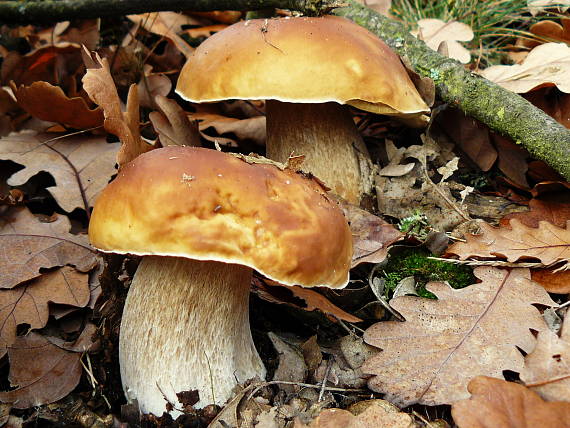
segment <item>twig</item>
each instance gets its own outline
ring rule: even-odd
[[[300,386],[306,388],[320,389],[324,387],[321,385],[317,385],[298,382],[288,381],[269,381],[258,384],[248,397],[249,399],[262,388],[271,385],[279,384]],[[324,389],[328,391],[339,392],[345,392],[366,393],[370,393],[370,391],[363,389],[349,389],[345,388],[329,387],[325,386]]]
[[[138,14],[147,12],[188,10],[197,11],[232,10],[246,11],[270,8],[279,8],[302,12],[307,15],[318,15],[341,3],[328,0],[245,0],[241,1],[227,0],[164,0],[152,2],[144,0],[33,0],[26,1],[9,0],[0,2],[0,21],[11,24],[46,23],[76,19],[104,18],[130,14]]]
[[[332,367],[332,358],[327,361],[327,364],[324,376],[322,382],[320,392],[318,398],[318,402],[321,402],[323,398],[325,391],[325,389],[329,374]]]
[[[545,265],[545,264],[536,262],[536,263],[529,262],[525,263],[514,262],[510,262],[494,260],[462,260],[452,259],[433,257],[428,257],[428,259],[456,264],[461,264],[471,266],[490,266],[501,267],[524,268],[549,268],[554,265]]]

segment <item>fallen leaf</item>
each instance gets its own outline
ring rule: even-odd
[[[110,71],[108,62],[106,58],[101,59],[98,54],[94,54],[97,60],[88,65],[88,69],[82,80],[84,89],[93,101],[103,108],[105,118],[104,125],[106,130],[119,138],[122,144],[117,156],[119,167],[129,162],[141,154],[150,150],[154,147],[145,143],[140,136],[139,123],[139,105],[137,88],[134,84],[130,86],[127,102],[126,112],[122,112],[120,100]]]
[[[531,228],[524,225],[516,219],[511,219],[510,224],[511,228],[497,228],[485,223],[481,223],[481,234],[475,235],[468,235],[465,242],[457,242],[448,248],[447,255],[457,255],[461,261],[474,257],[485,258],[500,258],[505,259],[509,262],[517,262],[530,259],[536,259],[546,266],[563,263],[566,268],[570,259],[570,221],[565,228],[561,228],[545,221],[539,221],[539,228]]]
[[[570,271],[567,270],[563,271],[554,271],[550,269],[532,269],[531,274],[532,280],[538,283],[542,286],[550,293],[565,294],[570,293]]]
[[[160,141],[163,147],[171,145],[188,146],[192,146],[197,147],[201,146],[200,135],[198,128],[197,123],[190,120],[186,112],[174,101],[163,96],[159,95],[154,99],[161,112],[155,111],[150,113],[149,118],[155,130],[159,136]]]
[[[529,353],[537,342],[529,329],[540,331],[547,327],[540,313],[532,304],[555,305],[543,288],[531,281],[528,269],[503,270],[489,267],[477,267],[473,273],[482,281],[462,289],[452,289],[447,283],[430,283],[425,287],[437,296],[438,300],[409,296],[398,297],[390,301],[390,305],[406,318],[405,322],[391,321],[376,323],[365,332],[364,338],[367,343],[383,350],[363,364],[362,371],[373,375],[368,384],[372,390],[386,394],[386,398],[398,405],[407,406],[416,403],[430,405],[449,404],[467,397],[467,385],[470,379],[478,375],[501,377],[504,370],[520,371],[525,361],[518,348]]]
[[[19,114],[21,114],[21,111],[17,104],[8,91],[4,88],[0,88],[0,137],[6,135],[15,130],[15,124],[14,118]]]
[[[137,88],[139,101],[141,106],[149,108],[156,108],[155,98],[158,96],[166,96],[172,88],[172,83],[170,79],[163,74],[157,73],[152,73],[152,66],[145,64],[144,69],[144,74],[138,84]]]
[[[69,43],[62,43],[55,46],[46,46],[22,55],[14,51],[10,51],[8,55],[3,58],[0,71],[0,84],[4,86],[8,85],[10,81],[14,81],[16,85],[24,85],[28,86],[37,81],[45,81],[53,85],[61,86],[65,91],[66,87],[63,83],[71,83],[67,77],[76,73],[83,65],[80,46]]]
[[[359,3],[363,4],[369,8],[387,17],[391,17],[389,11],[392,5],[392,0],[358,0]]]
[[[515,93],[525,93],[537,88],[545,86],[555,86],[563,92],[570,93],[570,47],[563,43],[547,43],[536,47],[530,52],[521,64],[507,65],[496,65],[483,70],[480,74],[487,79]]]
[[[79,272],[70,267],[64,267],[59,269],[46,273],[31,282],[12,289],[0,289],[0,300],[3,304],[0,308],[0,356],[4,354],[6,348],[12,345],[16,338],[16,330],[18,324],[29,324],[32,329],[44,328],[48,320],[49,313],[48,302],[84,307],[89,302],[90,292],[88,282],[88,274]]]
[[[349,408],[349,410],[335,409],[325,409],[308,425],[303,424],[298,420],[295,421],[294,428],[413,428],[417,426],[410,415],[400,411],[397,407],[384,400],[366,400],[357,403]]]
[[[545,12],[546,10],[551,9],[556,10],[561,13],[565,12],[568,8],[569,3],[568,0],[527,0],[527,5],[531,14],[534,16],[541,12]]]
[[[242,16],[242,12],[238,11],[227,10],[223,11],[200,12],[192,11],[188,12],[190,15],[201,18],[205,18],[214,22],[218,22],[230,25],[240,20]]]
[[[162,12],[154,12],[137,15],[128,15],[127,18],[133,22],[140,25],[148,31],[162,36],[167,38],[173,42],[182,54],[183,53],[188,58],[191,54],[195,50],[176,33],[182,32],[182,26],[200,24],[197,20],[191,17],[175,12],[164,11]]]
[[[115,157],[120,145],[116,143],[107,143],[103,136],[80,135],[66,136],[62,134],[39,134],[29,131],[23,131],[19,133],[14,133],[0,139],[0,159],[13,161],[25,167],[11,176],[7,183],[13,186],[22,185],[35,175],[43,171],[50,173],[54,178],[56,185],[47,188],[57,202],[60,207],[69,212],[79,208],[89,211],[99,193],[108,183],[111,177],[116,173],[115,164]]]
[[[422,19],[417,22],[419,28],[417,33],[420,39],[424,41],[430,48],[436,51],[446,50],[445,55],[458,61],[465,64],[469,62],[471,57],[469,51],[457,41],[469,41],[473,39],[474,34],[471,28],[465,23],[454,21],[447,22],[437,19]],[[442,49],[442,44],[447,45]]]
[[[393,226],[382,219],[358,207],[343,201],[341,206],[349,223],[353,239],[353,249],[352,268],[362,263],[380,263],[386,258],[389,247],[396,242],[402,240],[404,235]]]
[[[197,112],[190,115],[191,119],[198,121],[200,131],[203,132],[210,128],[214,128],[217,134],[221,135],[230,133],[234,134],[240,140],[250,140],[259,145],[264,145],[266,138],[266,121],[265,116],[260,116],[244,119],[238,119],[217,114],[204,112]]]
[[[536,89],[523,95],[525,99],[526,99],[534,105],[542,110],[565,127],[570,129],[570,94],[566,94],[561,92],[555,88],[551,87],[546,87],[544,88]]]
[[[570,428],[570,403],[556,402],[545,402],[534,392],[521,385],[515,383],[483,376],[478,376],[471,381],[468,388],[472,397],[454,404],[452,408],[453,419],[460,428],[500,428],[531,427]]]
[[[498,167],[505,175],[510,180],[520,187],[526,189],[530,187],[527,181],[526,176],[528,165],[527,159],[530,157],[527,151],[519,145],[515,144],[512,140],[497,134],[491,132],[491,136],[498,153]]]
[[[90,109],[84,99],[80,97],[68,98],[60,87],[54,86],[46,82],[38,81],[29,86],[23,86],[17,87],[12,83],[12,89],[19,105],[31,115],[42,120],[59,123],[77,129],[85,129],[97,127],[103,125],[104,116],[101,108]]]
[[[17,386],[17,389],[0,393],[0,401],[11,403],[13,408],[22,409],[38,406],[56,401],[68,395],[78,384],[81,376],[82,369],[80,361],[82,353],[78,352],[69,352],[53,344],[46,338],[33,332],[23,337],[18,337],[14,343],[8,350],[10,365],[10,372],[9,379],[12,386]],[[89,349],[90,338],[82,334],[75,342],[82,343],[81,349]]]
[[[528,207],[529,211],[509,214],[503,217],[500,222],[501,226],[507,226],[511,219],[516,219],[526,226],[535,228],[539,226],[539,221],[546,221],[559,227],[565,227],[567,221],[570,217],[570,188],[568,188],[561,183],[559,184],[552,183],[552,190],[542,191],[537,192],[536,189],[545,188],[545,186],[536,186],[533,192],[535,197],[529,201]]]
[[[69,232],[71,227],[69,220],[66,216],[57,216],[54,221],[47,223],[41,222],[24,207],[14,207],[5,212],[0,218],[0,240],[3,251],[0,252],[0,288],[12,288],[23,282],[40,276],[40,269],[71,265],[83,272],[91,270],[97,263],[95,251],[89,247],[87,236],[81,235],[73,235]]]
[[[185,29],[182,32],[192,38],[205,38],[209,37],[215,33],[223,30],[228,27],[228,25],[220,24],[216,24],[214,25],[209,25],[200,27]]]
[[[307,376],[307,367],[303,355],[300,350],[285,342],[273,332],[269,332],[268,335],[278,355],[278,365],[273,376],[273,381],[280,381],[301,383],[305,381]],[[280,384],[280,388],[288,393],[296,393],[300,391],[301,385]]]
[[[525,357],[525,368],[520,372],[520,377],[527,387],[539,394],[542,398],[548,401],[570,401],[570,316],[567,314],[565,318],[560,337],[549,329],[544,330],[539,333],[537,339],[537,344],[533,351]]]
[[[490,138],[489,129],[478,121],[466,115],[458,109],[446,109],[443,113],[438,116],[438,122],[444,131],[460,149],[464,153],[483,171],[488,171],[494,164],[498,157],[498,153],[491,142]]]
[[[306,302],[306,306],[300,308],[307,311],[313,311],[317,309],[326,314],[331,315],[345,321],[352,322],[362,322],[361,319],[348,313],[335,305],[324,296],[316,291],[306,288],[298,286],[283,286],[277,282],[266,279],[261,281],[254,278],[254,283],[256,286],[255,292],[259,294],[262,299],[280,304],[288,304],[298,308],[299,306],[288,301],[282,296],[278,297],[272,293],[272,289],[282,292],[288,292]],[[266,284],[271,286],[267,288]]]

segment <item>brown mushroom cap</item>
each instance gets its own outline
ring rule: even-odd
[[[199,46],[182,69],[176,91],[182,98],[195,102],[209,102],[230,99],[270,99],[295,103],[322,103],[332,101],[343,104],[350,104],[361,109],[377,113],[397,116],[418,115],[430,110],[416,90],[398,56],[382,41],[372,33],[349,20],[339,17],[328,16],[319,18],[306,17],[250,20],[237,23],[212,36]]]
[[[94,247],[107,252],[184,257],[199,260],[212,260],[249,266],[272,279],[288,285],[343,287],[347,284],[352,251],[351,233],[346,220],[336,203],[329,200],[321,186],[314,181],[296,173],[265,164],[250,164],[231,155],[212,150],[189,147],[170,146],[145,153],[121,169],[118,176],[99,196],[90,222],[89,237]]]

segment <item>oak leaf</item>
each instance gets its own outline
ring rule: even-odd
[[[456,21],[445,22],[438,19],[422,19],[417,22],[419,38],[425,42],[430,48],[458,61],[462,63],[468,63],[471,57],[469,51],[458,42],[460,41],[469,41],[473,39],[474,35],[473,31],[467,24]]]
[[[162,36],[172,41],[183,55],[188,58],[193,53],[194,49],[180,37],[177,33],[182,32],[182,27],[199,24],[199,21],[193,18],[176,12],[163,11],[161,12],[154,12],[136,15],[128,15],[127,18],[133,22],[142,26],[145,30]]]
[[[19,105],[31,115],[42,120],[59,123],[65,125],[78,129],[87,129],[102,126],[104,118],[102,109],[98,107],[94,109],[90,109],[84,99],[80,97],[75,97],[71,98],[67,97],[61,88],[42,81],[38,81],[29,86],[22,85],[18,87],[12,83],[11,87]]]
[[[155,130],[159,136],[160,141],[163,147],[171,145],[188,146],[201,146],[200,135],[196,122],[191,121],[186,112],[174,101],[163,96],[159,95],[154,99],[160,111],[154,111],[149,114],[149,118]]]
[[[570,93],[570,47],[563,43],[547,43],[536,47],[530,52],[521,64],[492,66],[482,71],[481,75],[487,79],[515,93],[525,93],[539,87],[548,86],[556,86],[561,92]]]
[[[570,316],[567,314],[565,318],[560,337],[550,330],[541,331],[538,335],[536,348],[525,357],[525,367],[519,376],[526,386],[536,392],[544,399],[548,401],[570,401]]]
[[[132,84],[129,90],[125,113],[121,108],[121,101],[119,97],[110,71],[108,62],[106,58],[101,59],[97,53],[88,65],[87,71],[82,80],[84,89],[93,101],[103,108],[105,120],[104,127],[110,133],[117,136],[122,144],[117,156],[117,162],[120,167],[134,159],[139,155],[154,148],[141,139],[139,125],[139,106],[137,85]]]
[[[13,186],[22,185],[35,175],[43,171],[48,172],[54,179],[56,185],[47,188],[62,209],[68,212],[78,208],[88,211],[99,193],[107,184],[111,178],[116,172],[114,159],[120,145],[116,143],[107,143],[103,136],[76,135],[65,137],[61,134],[39,134],[29,131],[23,131],[19,133],[13,133],[0,139],[0,159],[13,161],[25,167],[14,174],[9,178],[8,183]]]
[[[57,216],[54,221],[47,223],[41,222],[24,207],[14,207],[7,211],[0,219],[0,271],[0,288],[11,288],[23,282],[40,276],[40,269],[45,269],[62,266],[71,265],[84,272],[91,270],[97,263],[94,250],[89,247],[87,237],[83,235],[74,235],[69,232],[71,225],[68,218],[64,216]]]
[[[566,269],[570,258],[570,227],[561,228],[544,221],[539,222],[539,228],[531,228],[522,224],[516,219],[511,219],[510,224],[511,228],[496,228],[486,223],[481,223],[481,234],[466,236],[466,242],[457,242],[448,248],[447,254],[457,255],[461,261],[472,257],[487,258],[503,258],[510,262],[517,262],[530,259],[537,259],[546,266],[562,263]]]
[[[536,341],[530,330],[541,331],[547,327],[540,313],[532,304],[555,305],[544,289],[531,281],[528,269],[515,269],[511,271],[479,266],[473,273],[482,281],[462,289],[452,289],[447,283],[430,283],[425,287],[437,296],[438,300],[409,296],[403,296],[391,300],[390,305],[406,318],[405,322],[392,321],[376,323],[365,332],[364,339],[369,344],[383,350],[366,361],[362,368],[363,372],[375,375],[369,381],[369,387],[375,391],[385,393],[388,400],[404,406],[416,403],[431,405],[448,404],[467,397],[467,385],[470,379],[478,375],[501,377],[504,370],[521,371],[525,360],[517,347],[526,352],[532,351]]]
[[[352,268],[362,263],[379,263],[385,260],[390,246],[396,242],[402,240],[404,235],[393,226],[379,217],[374,215],[351,204],[341,201],[341,206],[349,223],[353,239],[353,249]]]
[[[88,279],[88,274],[79,272],[70,267],[64,267],[59,269],[46,273],[33,281],[12,289],[0,289],[0,300],[3,304],[0,308],[0,357],[4,354],[6,348],[12,345],[16,339],[16,325],[27,324],[33,329],[43,328],[48,321],[49,313],[48,302],[83,307],[89,302],[90,294]]]
[[[22,409],[42,405],[56,401],[66,396],[76,387],[80,380],[82,369],[80,360],[83,352],[88,351],[92,344],[92,337],[95,330],[93,325],[89,324],[71,347],[77,349],[79,352],[70,352],[50,342],[47,338],[33,332],[23,337],[18,337],[8,351],[10,362],[10,372],[9,379],[12,386],[17,386],[17,389],[0,393],[0,401],[11,403],[13,408]]]
[[[349,408],[349,410],[335,409],[325,409],[307,426],[296,419],[294,428],[413,428],[417,426],[409,415],[403,412],[400,412],[398,408],[383,400],[365,400],[357,403]]]
[[[453,419],[460,428],[500,428],[531,427],[570,428],[570,403],[560,402],[544,402],[539,395],[519,384],[483,376],[478,376],[469,383],[469,392],[472,394],[471,398],[455,403],[452,408]]]
[[[570,270],[558,271],[555,269],[532,269],[531,274],[532,280],[538,283],[546,289],[549,293],[564,294],[570,293]]]
[[[218,135],[233,133],[240,140],[250,140],[259,145],[265,144],[266,136],[266,121],[265,116],[257,116],[244,119],[240,119],[207,112],[199,112],[190,114],[190,119],[198,121],[200,131],[204,136],[204,131],[212,127]]]

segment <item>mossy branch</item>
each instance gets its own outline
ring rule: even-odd
[[[462,65],[431,50],[422,42],[410,35],[404,26],[381,15],[351,0],[346,0],[347,6],[333,11],[337,15],[349,18],[382,38],[396,51],[407,59],[419,74],[433,79],[440,98],[489,126],[493,130],[522,145],[536,158],[547,162],[566,179],[570,181],[570,131],[519,96],[465,69]],[[153,2],[138,0],[58,0],[0,1],[0,21],[12,23],[40,23],[81,18],[104,17],[164,10],[187,10],[202,11],[225,10],[253,10],[269,8],[279,8],[300,11],[313,16],[321,11],[330,9],[332,2],[328,0],[164,0]]]
[[[11,24],[38,24],[49,23],[73,19],[82,19],[99,18],[158,11],[178,10],[204,11],[227,10],[249,11],[270,8],[280,8],[298,11],[308,15],[318,15],[321,11],[330,9],[331,1],[327,0],[163,0],[155,1],[133,0],[7,0],[0,2],[0,23]]]
[[[334,14],[348,18],[371,31],[384,40],[388,45],[402,56],[407,58],[416,72],[425,77],[430,77],[435,83],[438,96],[447,103],[460,109],[466,114],[479,120],[495,131],[522,145],[535,158],[546,162],[566,179],[570,181],[570,131],[520,96],[499,86],[468,70],[458,62],[443,56],[429,48],[421,41],[410,35],[404,26],[352,0],[348,0],[350,6],[334,10]]]

